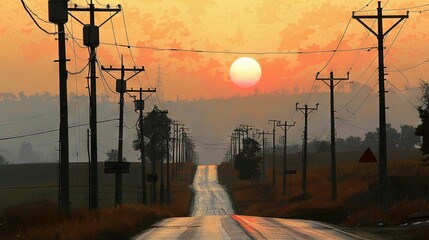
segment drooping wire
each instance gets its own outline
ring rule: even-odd
[[[33,16],[33,11],[31,11],[29,7],[28,7],[24,1],[25,0],[21,0],[21,2],[25,10],[36,25],[39,29],[46,33],[46,34],[55,35],[58,33],[56,32],[50,32],[43,28],[37,21]],[[46,21],[38,17],[37,14],[34,14],[35,16],[45,22],[47,22]]]
[[[322,68],[323,69],[319,70],[319,73],[323,71],[329,64],[332,60],[340,46],[348,29],[349,26],[352,19],[350,16],[348,23],[347,21],[347,23],[343,33],[336,47],[331,56],[327,62]]]
[[[128,30],[126,22],[124,10],[122,8],[121,15],[122,13],[122,17],[124,28],[125,34],[128,47],[131,58],[133,62],[134,66],[137,66],[132,50],[131,50],[129,37]],[[142,84],[138,75],[136,76],[140,87],[142,87]],[[150,88],[151,87],[150,85],[150,81],[149,84]]]
[[[416,64],[409,67],[404,68],[402,69],[398,69],[395,71],[385,71],[388,72],[402,72],[407,71],[420,66],[428,62],[429,62],[429,58],[425,60],[424,60],[421,62]]]
[[[358,10],[355,12],[359,12],[368,7],[373,1],[374,0],[370,0],[368,3]]]
[[[355,99],[368,83],[371,79],[373,75],[377,72],[377,70],[376,68],[367,80],[356,93],[352,98],[337,111],[338,112],[342,111],[344,109]]]
[[[361,53],[361,51],[357,52],[356,56],[350,67],[348,71],[350,72],[353,68],[359,57]],[[370,32],[371,31],[367,30],[367,35],[362,45],[362,47],[363,47],[369,38],[370,34]],[[373,27],[376,21],[374,20],[371,26],[371,28]]]
[[[119,51],[119,47],[117,45],[117,40],[116,33],[114,27],[113,20],[112,17],[110,20],[112,32],[114,41],[116,47],[117,55],[118,53],[118,58],[121,59],[121,56]],[[109,12],[110,16],[111,17],[111,12]],[[97,2],[98,4],[98,1]]]
[[[406,91],[408,90],[410,86],[410,82],[408,77],[400,70],[387,58],[386,59],[389,63],[392,66],[397,70],[394,72],[399,72],[403,77],[406,81],[406,84],[405,89],[401,90],[400,92]]]
[[[429,6],[429,4],[421,4],[423,5],[418,5],[416,6],[403,8],[391,9],[383,9],[383,11],[396,11],[407,10],[419,8]],[[417,11],[419,10],[415,10],[413,11]]]
[[[354,114],[355,114],[360,110],[363,105],[367,100],[374,90],[378,83],[375,83],[373,87],[371,89],[367,95],[364,99],[358,106],[354,111],[349,111]]]
[[[409,104],[410,102],[410,104],[413,108],[417,109],[418,107],[412,103],[410,99],[404,94],[403,95],[403,91],[402,91],[396,87],[393,83],[387,80],[385,81],[387,82],[402,95],[404,99],[405,98],[406,99]]]
[[[98,67],[100,76],[103,81],[102,82],[109,100],[110,100],[110,95],[109,95],[107,90],[108,89],[114,94],[119,94],[111,88],[107,81],[101,68],[101,64],[99,58],[97,57],[96,63]],[[107,85],[107,88],[106,87]]]
[[[21,138],[34,136],[41,135],[45,134],[59,131],[59,128],[55,128],[57,129],[52,129],[41,131],[30,133],[26,133],[18,135],[11,136],[0,138],[0,141],[12,140],[13,139]],[[109,119],[105,120],[97,121],[97,123],[104,123],[113,121],[117,121],[119,119]],[[82,126],[86,126],[90,124],[88,123],[84,124],[82,124],[71,126],[68,127],[70,128],[74,128]]]

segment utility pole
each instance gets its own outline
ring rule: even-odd
[[[387,155],[386,132],[386,111],[385,100],[385,80],[384,49],[384,37],[401,22],[409,16],[407,15],[383,15],[381,4],[381,1],[378,1],[377,15],[367,15],[357,16],[353,11],[352,17],[364,26],[368,30],[376,36],[378,41],[378,45],[379,85],[379,182],[380,192],[379,203],[383,208],[387,208],[388,203],[387,194]],[[378,31],[376,32],[369,26],[363,22],[363,19],[373,19],[377,20],[378,26]],[[383,30],[383,19],[399,19],[386,31]]]
[[[155,144],[156,140],[154,140],[155,136],[155,134],[153,134],[151,138],[152,144],[151,143],[152,153],[151,165],[152,169],[152,175],[154,179],[152,179],[151,186],[151,204],[153,204],[153,206],[156,202],[156,184],[157,178],[154,176],[157,176],[156,167],[156,158],[157,156],[156,151],[157,153]],[[152,125],[152,129],[155,129],[154,126],[155,125]]]
[[[278,124],[279,127],[283,128],[284,132],[284,145],[283,164],[283,176],[282,174],[283,180],[283,189],[282,187],[283,192],[282,192],[284,196],[286,193],[286,184],[287,166],[287,132],[289,129],[290,128],[295,126],[295,122],[292,124],[288,124],[286,120],[284,123],[285,124]]]
[[[178,168],[179,168],[180,154],[180,145],[179,128],[179,127],[180,124],[178,122],[175,126],[175,130],[174,132],[176,135],[175,139],[176,141],[176,160],[175,165],[176,163],[175,170],[175,176],[177,180]]]
[[[272,160],[272,186],[275,187],[276,183],[276,178],[275,173],[276,169],[275,156],[276,149],[275,140],[275,130],[276,126],[281,122],[278,120],[268,120],[268,123],[272,122],[273,124],[273,131],[272,133],[273,137]]]
[[[126,86],[126,82],[141,72],[146,70],[142,67],[141,69],[135,68],[137,67],[131,68],[124,68],[123,57],[122,55],[121,60],[121,68],[113,68],[111,65],[108,69],[101,65],[101,69],[106,72],[114,78],[116,78],[109,72],[120,71],[120,79],[116,79],[116,92],[120,93],[119,104],[120,108],[119,115],[119,126],[118,149],[118,157],[117,161],[119,164],[123,162],[123,128],[124,122],[123,124],[124,118],[124,95],[127,91]],[[115,172],[115,207],[122,204],[122,172]],[[135,72],[132,76],[126,79],[125,78],[125,72]]]
[[[251,130],[256,126],[244,125],[240,125],[240,130],[242,127],[244,132],[245,130],[246,134],[246,138],[250,137],[248,136],[249,132],[249,130]]]
[[[74,8],[68,8],[68,14],[77,21],[84,26],[83,29],[83,41],[84,45],[90,48],[90,62],[89,66],[90,70],[90,123],[91,145],[90,172],[90,194],[89,199],[90,203],[89,210],[96,210],[98,207],[98,170],[97,165],[98,161],[97,152],[97,122],[96,93],[97,95],[96,86],[96,49],[99,45],[99,28],[103,26],[104,24],[121,11],[120,4],[117,9],[104,8],[106,9],[95,8],[92,0],[90,0],[89,8],[77,8],[76,4]],[[110,17],[98,26],[95,25],[95,12],[115,12]],[[69,12],[89,12],[90,16],[90,24],[85,24]]]
[[[305,119],[304,136],[303,153],[303,163],[302,188],[304,197],[306,200],[307,194],[307,151],[308,131],[308,115],[314,111],[317,111],[318,109],[319,104],[317,102],[316,107],[312,108],[309,108],[307,104],[302,108],[298,107],[298,103],[296,103],[296,111],[300,111],[304,113]]]
[[[161,154],[160,161],[160,185],[159,183],[160,204],[164,204],[165,203],[164,192],[164,158]],[[166,124],[164,123],[160,124],[163,126]],[[167,142],[168,144],[168,141]],[[168,152],[167,153],[168,155]]]
[[[54,62],[58,62],[59,66],[59,75],[60,109],[60,157],[59,190],[60,188],[59,196],[60,206],[64,212],[64,213],[68,218],[70,214],[69,166],[69,152],[68,121],[67,78],[66,52],[65,33],[64,25],[68,22],[67,0],[59,1],[55,1],[49,0],[48,6],[49,8],[49,21],[58,25],[58,46],[59,58]]]
[[[236,133],[237,135],[238,133],[238,153],[242,152],[241,151],[241,128],[237,128],[235,129]]]
[[[167,170],[166,176],[167,180],[166,178],[167,183],[166,190],[166,197],[167,205],[170,205],[170,196],[171,192],[170,187],[170,146],[169,148],[170,142],[170,132],[166,141],[167,141],[167,161],[166,172]]]
[[[261,177],[263,182],[265,182],[266,178],[266,168],[265,151],[266,142],[265,135],[271,134],[269,132],[269,131],[262,131],[262,172]]]
[[[175,133],[176,127],[176,126],[178,123],[177,119],[172,121],[173,132],[173,136],[174,137],[170,138],[172,146],[172,165],[171,178],[173,182],[175,178],[175,161],[177,161],[177,157],[175,153],[176,137]]]
[[[331,133],[331,187],[331,197],[332,201],[335,201],[337,197],[337,188],[336,157],[335,128],[335,118],[334,95],[334,90],[335,86],[339,84],[341,81],[345,80],[349,80],[349,72],[347,73],[347,77],[345,78],[334,78],[334,74],[331,70],[329,78],[320,78],[319,75],[319,71],[316,76],[316,80],[320,80],[324,82],[330,89],[330,111]],[[335,84],[334,81],[338,81]]]
[[[139,94],[139,100],[135,100],[135,111],[139,111],[139,126],[140,130],[139,134],[140,138],[140,143],[139,147],[140,149],[141,171],[141,177],[142,197],[142,203],[147,206],[147,197],[146,168],[146,160],[144,148],[144,142],[143,121],[143,115],[144,105],[143,92],[156,92],[156,89],[148,89],[144,90],[141,88],[138,90],[127,90],[127,92],[138,92]]]

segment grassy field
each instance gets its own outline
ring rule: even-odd
[[[44,164],[26,164],[0,165],[0,209],[9,206],[30,201],[48,200],[52,202],[56,202],[58,198],[58,164],[50,163]],[[71,206],[73,209],[86,208],[88,205],[89,190],[88,185],[89,180],[88,175],[88,163],[70,163],[70,196]],[[136,204],[140,202],[141,190],[141,168],[140,163],[132,162],[130,166],[130,174],[123,174],[123,203],[128,204]],[[114,188],[115,180],[114,174],[104,174],[104,165],[100,162],[98,166],[99,196],[99,207],[113,207],[115,190]],[[150,192],[150,184],[148,184],[148,195]],[[158,183],[156,188],[159,189]],[[157,169],[159,173],[159,165]]]
[[[100,207],[98,211],[90,212],[86,210],[87,194],[87,188],[84,183],[87,175],[81,174],[71,189],[72,212],[70,219],[65,219],[56,202],[57,197],[56,174],[56,165],[52,164],[18,165],[0,166],[0,173],[2,178],[0,190],[2,207],[0,214],[0,235],[6,239],[118,239],[127,239],[159,220],[168,217],[189,215],[192,192],[189,187],[192,183],[196,167],[192,164],[186,164],[181,168],[177,177],[172,183],[172,203],[168,206],[159,204],[146,206],[138,204],[139,198],[138,190],[140,179],[139,165],[132,162],[130,174],[124,180],[124,205],[113,209],[114,199],[114,179],[112,175],[105,175],[100,171]],[[88,166],[72,164],[71,169],[79,171],[83,171]]]
[[[298,174],[287,177],[287,193],[283,196],[282,189],[282,178],[280,170],[282,166],[282,155],[277,155],[276,187],[272,186],[272,180],[271,156],[268,156],[267,181],[261,182],[240,181],[232,164],[224,163],[219,166],[219,181],[226,186],[231,196],[238,214],[273,217],[311,219],[341,225],[347,227],[353,227],[365,225],[373,226],[383,221],[386,226],[396,226],[407,221],[408,217],[415,212],[429,212],[429,168],[419,168],[420,160],[417,153],[406,154],[399,152],[389,154],[395,158],[389,158],[388,166],[389,178],[388,184],[392,193],[389,198],[391,204],[390,211],[383,211],[378,208],[378,192],[375,184],[378,177],[378,164],[364,164],[358,162],[361,152],[338,154],[337,161],[338,197],[336,201],[331,200],[329,153],[319,156],[313,155],[308,164],[307,191],[308,195],[307,199],[303,199],[301,185],[301,169],[299,159],[295,156],[288,156],[290,169],[296,169]],[[429,229],[413,229],[413,233],[418,240],[419,233],[422,237]],[[400,236],[412,236],[407,231]]]

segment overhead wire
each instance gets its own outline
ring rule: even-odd
[[[11,120],[6,122],[0,123],[0,127],[4,126],[13,125],[17,123],[23,122],[28,120],[32,120],[36,118],[42,117],[48,115],[52,113],[55,113],[59,111],[57,110],[53,110],[48,112],[39,114],[24,118],[16,120]]]
[[[340,46],[348,29],[350,25],[350,23],[352,19],[350,16],[348,23],[347,21],[347,23],[342,35],[335,49],[336,49],[331,55],[331,56],[327,62],[322,68],[323,69],[319,70],[319,73],[323,71],[329,64],[332,60],[336,53],[336,50],[339,49]]]
[[[59,131],[59,128],[55,128],[57,129],[52,129],[46,130],[30,133],[23,134],[11,136],[5,137],[0,138],[0,141],[2,141],[14,139],[28,137],[34,136],[41,135],[45,134]],[[104,123],[113,121],[117,121],[119,119],[109,119],[105,120],[97,121],[97,123]],[[81,124],[77,125],[70,126],[67,128],[72,128],[90,125],[88,124]]]
[[[25,10],[36,25],[38,28],[47,34],[53,35],[57,35],[58,32],[52,32],[48,31],[41,26],[33,16],[33,14],[38,18],[42,20],[44,22],[51,23],[42,19],[29,8],[24,1],[25,0],[21,0],[21,2]]]

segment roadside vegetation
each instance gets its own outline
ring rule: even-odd
[[[42,240],[59,239],[70,240],[74,239],[91,240],[96,239],[105,240],[128,239],[137,234],[154,223],[164,218],[170,217],[189,216],[190,206],[193,193],[188,186],[192,184],[194,174],[196,168],[194,164],[189,163],[185,163],[182,167],[176,180],[172,182],[172,200],[171,205],[150,205],[146,206],[137,204],[129,205],[125,204],[116,208],[100,208],[99,210],[91,212],[85,209],[73,209],[70,219],[66,219],[59,209],[57,204],[46,200],[24,203],[17,205],[6,207],[0,211],[0,239],[38,239]]]
[[[393,174],[389,178],[390,187],[396,191],[390,197],[391,206],[389,211],[384,211],[377,207],[377,191],[375,187],[378,176],[378,164],[361,163],[357,162],[362,152],[350,152],[339,154],[338,163],[338,197],[336,201],[331,201],[330,168],[328,162],[323,160],[326,156],[319,155],[319,163],[314,164],[314,159],[310,162],[307,180],[307,198],[303,199],[301,187],[301,176],[298,164],[294,165],[298,168],[296,175],[289,175],[287,179],[287,190],[284,196],[282,189],[282,178],[280,170],[276,171],[276,186],[272,187],[272,179],[271,156],[267,155],[267,175],[265,181],[254,181],[240,180],[238,174],[232,163],[222,163],[218,168],[220,182],[225,185],[232,199],[237,214],[271,217],[310,219],[335,224],[346,227],[374,227],[382,223],[386,226],[397,226],[405,223],[412,214],[419,212],[429,212],[429,200],[419,200],[419,187],[425,184],[429,178],[429,169],[421,166],[421,160],[417,158],[410,158],[406,160],[406,154],[397,151],[388,154],[395,157],[395,161],[389,161],[388,172]],[[416,228],[411,232],[400,233],[416,237],[410,239],[425,239],[418,236],[427,236],[429,229],[421,228]],[[282,167],[282,155],[277,155],[277,166]],[[415,188],[409,186],[409,181],[415,181]],[[295,159],[292,154],[288,159]]]

